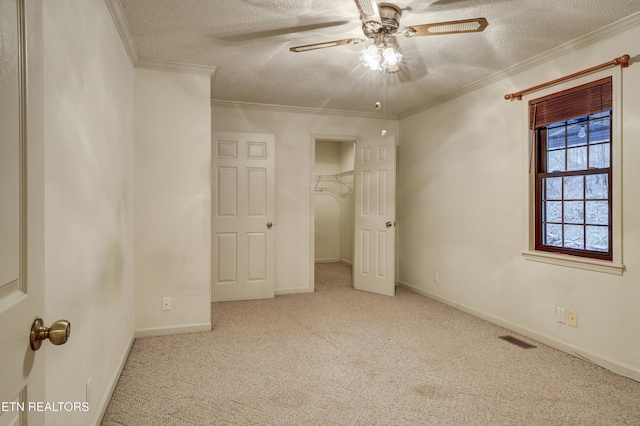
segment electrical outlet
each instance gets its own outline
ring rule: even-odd
[[[433,275],[433,281],[436,283],[440,282],[439,281],[439,274],[438,272],[434,272]]]
[[[165,311],[170,311],[171,309],[171,298],[169,297],[164,297],[162,300],[162,310]]]
[[[573,327],[577,327],[578,326],[577,323],[578,316],[577,312],[569,310],[567,314],[567,324]]]
[[[91,400],[91,378],[89,378],[86,384],[86,401],[88,404]]]
[[[564,324],[566,321],[566,314],[565,309],[561,307],[557,307],[556,310],[556,317],[557,321]]]

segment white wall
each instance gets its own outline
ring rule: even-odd
[[[91,378],[91,399],[89,413],[47,412],[45,424],[87,425],[97,421],[106,402],[133,337],[134,320],[133,197],[133,70],[104,1],[70,2],[44,1],[44,44],[45,243],[45,311],[41,314],[47,325],[58,319],[68,319],[71,324],[70,340],[63,346],[44,345],[36,356],[46,356],[46,401],[85,402],[86,383]]]
[[[364,140],[379,136],[385,122],[377,118],[343,115],[329,115],[290,111],[221,106],[214,104],[212,108],[212,130],[217,131],[227,131],[274,134],[276,142],[276,228],[276,269],[276,294],[310,291],[313,277],[313,259],[311,255],[313,233],[311,219],[313,215],[313,180],[311,157],[312,135],[321,135],[328,139],[330,135],[336,139],[343,140],[360,138]],[[387,119],[386,125],[389,135],[398,136],[398,122]]]
[[[135,188],[136,336],[154,335],[190,331],[210,330],[210,260],[211,256],[210,235],[211,198],[210,193],[211,151],[210,74],[152,70],[135,68]],[[172,311],[162,311],[162,300],[165,296],[172,299]]]
[[[332,182],[322,179],[315,188],[326,188],[333,191],[314,192],[315,204],[315,262],[338,262],[340,258],[340,223],[341,217],[340,213],[341,199],[336,193],[341,190],[337,182]],[[330,141],[316,141],[315,156],[315,175],[328,175],[340,173],[340,142]]]
[[[401,120],[399,203],[400,259],[400,281],[406,286],[567,351],[576,353],[620,373],[640,380],[640,311],[637,307],[640,290],[640,193],[636,188],[640,178],[640,120],[640,65],[634,64],[623,70],[623,99],[622,118],[623,156],[622,167],[623,253],[626,272],[621,276],[529,261],[523,258],[527,169],[526,122],[525,101],[504,101],[503,95],[603,63],[626,53],[636,56],[640,27],[635,23],[624,31],[596,39],[583,47],[563,53],[543,62],[538,61],[522,71],[442,104]],[[578,312],[578,329],[556,322],[556,305]],[[433,282],[433,272],[439,272],[439,283]]]

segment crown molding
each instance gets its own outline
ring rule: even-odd
[[[437,98],[416,108],[403,111],[398,114],[398,118],[402,119],[426,110],[461,96],[522,72],[537,65],[554,59],[564,55],[568,52],[586,47],[630,29],[636,26],[640,25],[640,11],[599,29],[593,31],[583,36],[563,44],[557,47],[481,79],[462,87],[443,96]],[[623,52],[620,55],[627,53]]]
[[[123,43],[132,65],[135,66],[139,59],[138,52],[122,7],[120,0],[105,0],[105,2],[114,22]]]
[[[209,75],[215,75],[217,68],[216,66],[209,66],[174,62],[148,59],[140,59],[135,66],[137,68],[141,68],[153,70],[176,72],[193,73],[197,73]]]
[[[320,115],[344,116],[379,119],[398,120],[397,114],[387,114],[386,117],[381,113],[342,110],[308,107],[288,106],[284,105],[266,104],[213,99],[211,99],[211,106],[221,107],[225,108],[244,109],[262,110],[280,112],[298,113]]]
[[[213,90],[217,67],[215,66],[206,66],[202,65],[181,63],[166,61],[144,59],[140,59],[134,68],[139,68],[160,71],[162,71],[203,74],[210,76],[210,99],[213,95]]]

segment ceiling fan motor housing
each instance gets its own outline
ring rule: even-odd
[[[376,22],[363,22],[362,30],[368,38],[375,38],[376,34],[382,33],[385,35],[394,34],[399,27],[399,20],[402,13],[401,9],[394,5],[387,3],[382,3],[378,5],[379,12],[381,19],[381,25]]]

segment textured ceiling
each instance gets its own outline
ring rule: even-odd
[[[405,58],[398,73],[386,75],[369,70],[359,63],[358,51],[369,43],[348,45],[298,53],[289,52],[289,47],[362,36],[358,9],[352,0],[120,0],[140,59],[165,61],[218,67],[211,96],[217,100],[353,111],[372,112],[375,101],[385,98],[382,87],[386,85],[386,112],[396,114],[417,109],[460,88],[602,27],[640,10],[640,0],[398,0],[390,2],[402,8],[401,26],[485,17],[490,24],[484,32],[413,38],[398,37],[398,42]],[[611,59],[619,54],[632,52],[614,52]]]

